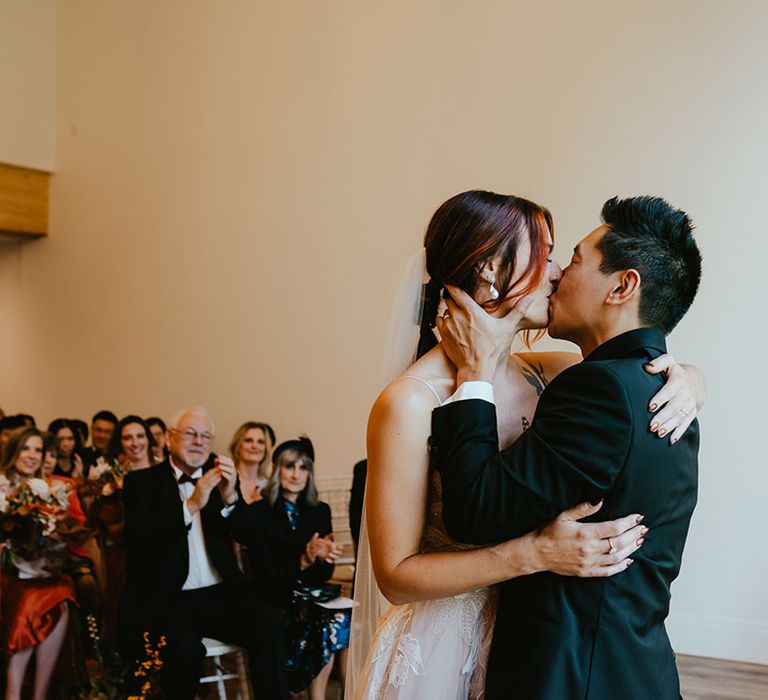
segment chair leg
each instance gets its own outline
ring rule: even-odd
[[[236,660],[236,666],[239,683],[239,700],[252,700],[252,696],[250,686],[247,667],[245,662],[244,653],[245,652],[239,651],[235,654]]]
[[[223,678],[223,674],[221,668],[221,656],[214,656],[213,658],[216,669],[217,681],[217,685],[219,700],[227,700],[227,697],[225,685]]]

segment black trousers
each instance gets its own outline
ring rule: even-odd
[[[163,682],[167,697],[176,700],[195,700],[205,651],[200,639],[207,637],[242,647],[247,652],[250,675],[255,695],[266,700],[284,700],[288,698],[285,620],[278,610],[266,603],[250,591],[223,583],[218,585],[179,593],[168,604],[159,617],[158,631],[166,636],[167,646],[163,655],[164,665]]]

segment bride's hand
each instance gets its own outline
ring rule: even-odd
[[[602,501],[596,505],[584,503],[563,512],[555,520],[533,534],[541,569],[562,575],[585,577],[607,577],[626,570],[633,561],[630,557],[642,544],[648,528],[641,524],[643,516],[633,514],[616,520],[596,523],[582,523],[578,521],[597,512],[602,506]]]
[[[656,358],[645,366],[646,371],[652,374],[665,372],[667,377],[665,385],[649,402],[649,411],[654,414],[650,422],[650,430],[661,437],[668,435],[671,444],[677,442],[696,417],[706,398],[706,386],[702,372],[695,367],[678,364],[668,352]]]

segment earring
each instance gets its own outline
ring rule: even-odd
[[[489,280],[489,293],[492,299],[494,300],[498,299],[499,295],[498,291],[494,285],[496,280],[494,273],[490,273]]]

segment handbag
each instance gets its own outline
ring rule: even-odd
[[[336,584],[324,583],[314,586],[301,585],[295,588],[292,593],[294,602],[319,603],[327,602],[340,596],[341,592],[341,584]]]

